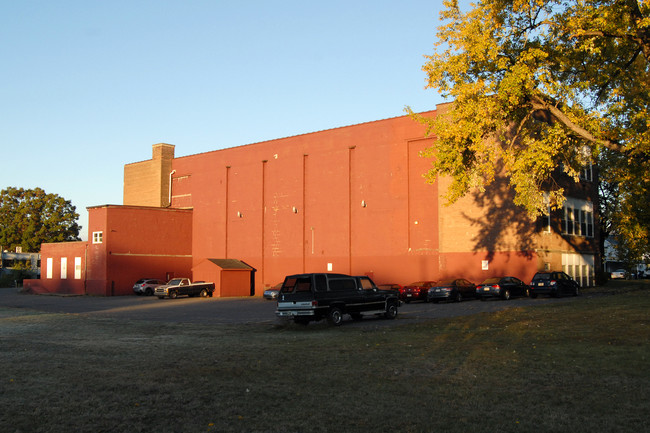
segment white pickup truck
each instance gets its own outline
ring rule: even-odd
[[[174,278],[164,285],[156,287],[154,295],[161,299],[167,297],[174,299],[180,296],[187,296],[191,297],[195,296],[206,297],[212,297],[215,289],[214,283],[199,282],[191,283],[190,278]]]

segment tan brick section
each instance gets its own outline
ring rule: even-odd
[[[123,203],[125,205],[163,207],[169,206],[169,178],[172,167],[175,146],[170,144],[160,143],[152,146],[152,159],[125,165],[124,170],[124,180]]]

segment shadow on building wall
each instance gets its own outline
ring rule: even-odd
[[[509,178],[498,177],[481,192],[472,192],[472,198],[480,212],[478,215],[473,213],[476,209],[465,211],[461,214],[473,228],[476,234],[472,239],[474,252],[485,252],[488,260],[492,260],[499,252],[508,251],[523,259],[534,259],[537,254],[553,252],[562,252],[582,254],[597,254],[597,211],[594,211],[593,236],[576,235],[570,236],[563,233],[563,209],[552,210],[550,214],[550,233],[543,233],[543,225],[549,226],[548,219],[530,217],[525,209],[514,204],[515,193],[509,182]],[[581,185],[571,185],[572,179],[563,174],[562,182],[571,186],[564,190],[566,194],[587,198],[586,191],[579,190]]]
[[[514,192],[507,178],[497,178],[481,192],[472,192],[472,197],[480,211],[478,215],[468,212],[462,212],[464,216],[477,233],[472,240],[474,244],[474,252],[486,252],[487,260],[492,260],[497,252],[506,251],[513,252],[517,255],[527,259],[532,259],[536,248],[535,235],[539,225],[530,217],[524,209],[514,204]]]

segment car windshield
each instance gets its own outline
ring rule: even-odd
[[[420,281],[412,283],[411,282],[410,286],[423,286],[427,283],[424,281]]]
[[[173,279],[169,281],[168,285],[180,285],[182,279],[178,278],[179,279]]]
[[[533,278],[533,279],[542,280],[547,280],[551,279],[551,274],[547,273],[537,273]]]

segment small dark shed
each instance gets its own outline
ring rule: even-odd
[[[256,270],[242,261],[235,259],[205,259],[192,268],[193,278],[196,281],[215,282],[215,288],[214,296],[226,297],[253,296],[255,284],[254,275]]]

